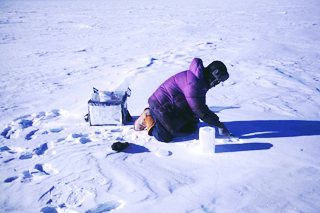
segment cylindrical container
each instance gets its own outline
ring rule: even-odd
[[[202,152],[211,153],[215,153],[215,129],[211,127],[200,127],[199,134],[199,141]]]

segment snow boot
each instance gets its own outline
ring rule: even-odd
[[[150,110],[149,108],[146,108],[143,112],[138,119],[137,118],[134,124],[134,130],[138,131],[147,130],[149,135],[150,135],[150,131],[155,125],[154,119],[153,119],[151,115]]]

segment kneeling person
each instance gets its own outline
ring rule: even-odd
[[[200,119],[209,125],[214,126],[219,128],[219,134],[225,136],[229,135],[229,131],[222,122],[219,121],[219,117],[207,107],[206,102],[206,92],[210,89],[229,78],[226,66],[221,61],[213,61],[208,67],[203,67],[203,63],[201,59],[195,58],[192,62],[189,69],[173,76],[166,80],[152,95],[148,100],[149,107],[145,109],[140,117],[134,122],[134,129],[137,131],[147,130],[149,135],[153,135],[158,141],[165,142],[169,142],[173,140],[175,133],[183,132],[184,133],[192,133],[196,131]]]

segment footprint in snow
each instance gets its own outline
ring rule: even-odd
[[[12,127],[9,126],[7,127],[1,132],[1,136],[2,136],[7,139],[10,139],[12,132],[10,132],[12,128]]]
[[[64,128],[60,127],[61,128],[56,128],[43,131],[41,134],[43,135],[53,133],[58,133],[64,130]]]
[[[15,177],[10,177],[3,181],[6,183],[8,183],[12,182],[18,178],[18,176],[13,176]]]
[[[50,132],[54,133],[58,133],[64,130],[64,128],[56,128],[54,129],[50,129]]]
[[[40,146],[36,148],[30,153],[26,153],[22,154],[19,158],[21,160],[29,159],[33,157],[34,155],[41,156],[39,155],[44,155],[46,151],[54,146],[54,143],[53,142],[49,142],[47,143],[41,144]]]
[[[96,208],[86,211],[86,213],[98,213],[111,211],[122,208],[125,204],[125,202],[120,200],[119,201],[115,200],[111,200],[113,201],[109,201],[105,203],[98,205]]]
[[[57,209],[55,208],[57,207],[45,207],[41,209],[40,212],[47,213],[58,213]]]
[[[59,173],[60,172],[56,169],[53,169],[51,164],[47,163],[48,164],[36,164],[34,168],[34,169],[39,171],[41,174],[50,175]]]
[[[34,168],[35,169],[32,169],[22,172],[21,179],[21,183],[28,183],[34,180],[39,180],[46,175],[48,175],[57,174],[59,171],[55,169],[52,168],[51,164],[36,164]],[[15,177],[10,177],[8,178],[3,182],[8,183],[9,183],[14,181],[20,177],[18,176],[13,176]]]
[[[5,147],[0,147],[0,152],[9,151],[11,149],[7,146],[3,146]]]
[[[58,173],[58,170],[52,168],[51,164],[36,164],[34,168],[23,172],[22,174],[22,178],[21,183],[29,183],[29,182],[41,180],[43,177]]]
[[[25,140],[31,140],[33,135],[38,131],[40,130],[38,129],[34,130],[33,130],[30,132],[25,136]]]
[[[88,135],[84,134],[84,135],[81,133],[77,134],[79,133],[75,133],[70,135],[67,137],[67,140],[70,140],[77,139],[80,143],[85,144],[91,142],[91,141],[88,137]]]
[[[62,208],[66,207],[71,208],[77,207],[82,205],[82,204],[85,200],[87,196],[91,195],[91,193],[87,190],[83,188],[77,187],[76,185],[61,183],[58,184],[54,186],[53,186],[46,192],[40,197],[38,201],[42,203],[44,205],[58,206]]]
[[[0,152],[7,152],[11,154],[15,154],[22,148],[17,148],[13,149],[8,147],[9,146],[2,146],[4,147],[0,147]],[[3,163],[7,163],[15,159],[16,158],[11,158],[4,160]]]
[[[112,129],[111,132],[113,133],[118,132],[122,132],[122,129],[118,128],[116,129]]]
[[[50,121],[50,119],[56,118],[62,115],[64,113],[60,110],[56,109],[53,110],[48,112],[42,112],[35,114],[37,113],[30,115],[25,115],[17,118],[8,124],[6,126],[0,135],[7,139],[10,139],[19,137],[20,133],[31,127],[35,127],[39,126],[42,122]],[[31,140],[32,138],[38,130],[40,129],[36,128],[35,129],[29,132],[25,137],[26,140]],[[61,128],[58,128],[56,129],[51,129],[50,132],[55,133],[57,133],[65,129]]]
[[[11,158],[6,160],[2,163],[7,163],[15,159],[16,158]]]
[[[90,192],[82,188],[75,188],[71,194],[68,197],[65,204],[68,207],[75,207],[79,206],[84,202],[86,197],[91,194]]]
[[[36,129],[31,131],[25,136],[25,140],[31,140],[35,138],[36,136],[40,134],[40,135],[42,134],[43,135],[51,133],[58,133],[64,130],[64,128],[60,127],[61,128],[56,128],[43,131],[43,132],[38,134],[37,131],[38,133],[39,129]]]
[[[24,153],[26,154],[22,154],[19,158],[20,160],[31,159],[32,158],[34,154],[32,153]]]

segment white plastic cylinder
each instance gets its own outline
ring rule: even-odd
[[[199,134],[199,141],[200,147],[202,152],[209,153],[215,153],[215,129],[211,127],[200,127]]]

